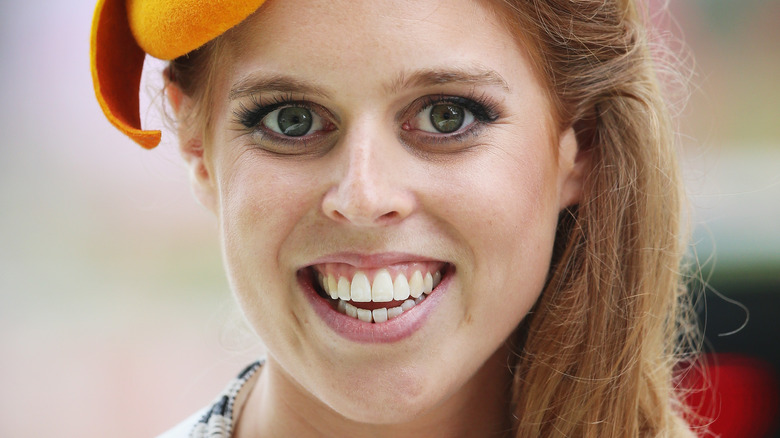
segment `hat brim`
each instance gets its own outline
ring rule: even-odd
[[[110,122],[122,132],[144,148],[151,149],[160,144],[161,130],[143,130],[140,123],[139,100],[139,90],[144,61],[147,53],[160,59],[171,60],[197,49],[241,22],[259,8],[265,0],[99,0],[93,17],[91,40],[91,69],[95,93],[101,108]]]
[[[159,144],[161,137],[161,130],[146,131],[141,128],[139,106],[139,90],[144,60],[146,54],[137,44],[130,30],[124,0],[99,0],[93,20],[91,39],[91,68],[94,90],[99,104],[109,121],[118,129],[144,148],[151,149]]]

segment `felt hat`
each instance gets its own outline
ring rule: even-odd
[[[264,0],[99,0],[94,15],[91,37],[91,70],[96,97],[105,115],[112,124],[144,148],[151,149],[158,145],[162,133],[158,130],[142,130],[140,121],[139,100],[139,89],[145,54],[164,60],[171,60],[195,50],[241,22],[260,7]]]

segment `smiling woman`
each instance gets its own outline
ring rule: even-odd
[[[677,332],[689,324],[678,317],[680,255],[678,184],[667,117],[658,92],[639,15],[633,3],[605,1],[498,2],[467,0],[370,2],[310,0],[277,0],[224,8],[201,3],[194,10],[173,0],[169,9],[144,8],[142,1],[129,2],[127,12],[110,0],[98,5],[93,42],[93,70],[98,97],[111,121],[144,146],[153,147],[159,134],[139,129],[136,101],[117,98],[112,90],[126,87],[138,62],[114,56],[127,50],[169,58],[166,92],[177,121],[182,155],[190,168],[195,195],[218,218],[228,279],[244,314],[268,349],[268,358],[246,370],[215,405],[165,436],[382,436],[386,437],[689,436],[673,387]],[[168,41],[193,40],[170,54]]]

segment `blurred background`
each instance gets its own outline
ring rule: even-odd
[[[0,437],[78,436],[83,437],[140,437],[158,434],[209,402],[231,377],[263,350],[236,312],[222,268],[215,221],[192,197],[171,134],[163,135],[163,145],[151,152],[143,150],[113,129],[103,116],[92,94],[88,45],[94,0],[49,1],[45,2],[0,2],[0,183]],[[694,247],[710,287],[706,295],[706,332],[712,349],[756,358],[775,376],[780,363],[780,327],[773,312],[780,311],[780,26],[780,0],[687,0],[670,3],[673,18],[658,19],[659,26],[674,36],[672,48],[686,47],[685,64],[693,70],[689,103],[679,114],[683,162],[691,200]],[[149,62],[143,93],[146,126],[161,126],[158,105],[160,63]]]

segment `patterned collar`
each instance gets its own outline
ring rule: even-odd
[[[212,406],[195,425],[190,434],[190,438],[231,438],[233,431],[233,411],[236,398],[240,391],[246,383],[264,363],[264,358],[247,366],[236,378],[231,381],[223,392],[218,397],[216,401]]]

